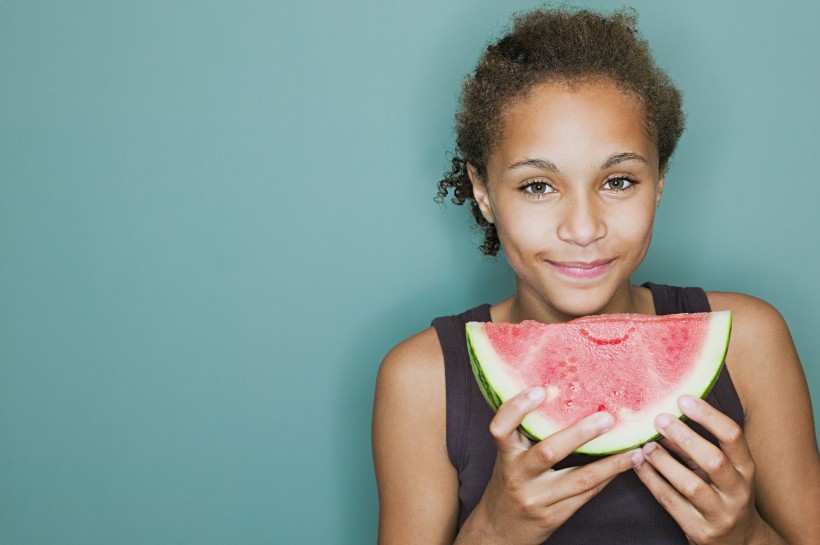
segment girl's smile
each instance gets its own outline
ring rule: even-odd
[[[646,254],[650,243],[655,212],[663,185],[655,140],[646,127],[644,111],[639,101],[606,78],[577,80],[571,85],[561,81],[540,84],[507,108],[503,117],[501,136],[487,159],[487,180],[481,180],[471,168],[475,197],[485,218],[495,224],[505,254],[517,276],[516,306],[521,310],[517,318],[559,321],[586,314],[646,311],[639,307],[629,279]]]
[[[599,260],[594,262],[556,262],[548,261],[548,263],[554,267],[557,272],[576,278],[595,278],[605,273],[613,262],[613,260]]]

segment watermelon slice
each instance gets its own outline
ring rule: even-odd
[[[613,429],[581,446],[576,452],[600,455],[626,450],[660,437],[652,421],[661,412],[683,416],[677,405],[678,396],[685,394],[705,398],[718,378],[726,352],[731,328],[731,312],[717,312],[655,316],[632,314],[614,314],[585,317],[565,323],[547,324],[527,320],[519,324],[470,322],[466,328],[471,365],[481,390],[493,410],[497,410],[501,403],[530,387],[540,385],[546,389],[546,400],[523,420],[520,430],[535,441],[540,440],[598,411],[607,411],[616,418]]]

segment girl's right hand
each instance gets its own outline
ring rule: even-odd
[[[616,476],[643,462],[641,448],[612,455],[583,466],[554,470],[550,468],[582,445],[609,430],[614,424],[613,416],[606,412],[595,413],[535,444],[516,430],[524,418],[546,399],[543,387],[535,387],[524,391],[502,404],[490,424],[490,431],[497,445],[497,456],[492,476],[481,500],[466,521],[455,543],[460,545],[469,543],[518,544],[541,544],[576,511],[599,492]]]

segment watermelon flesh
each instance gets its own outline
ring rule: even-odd
[[[606,454],[629,449],[660,437],[652,421],[660,413],[669,413],[680,418],[682,413],[677,405],[678,397],[685,394],[705,398],[717,379],[724,361],[731,328],[731,312],[720,312],[662,315],[614,314],[585,317],[565,323],[553,324],[525,321],[518,324],[470,322],[466,328],[471,365],[481,391],[494,411],[505,401],[531,386],[544,386],[547,395],[544,402],[522,422],[521,431],[534,440],[540,440],[596,412],[610,412],[616,420],[613,429],[580,447],[577,452],[589,454]]]

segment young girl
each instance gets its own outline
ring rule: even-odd
[[[451,173],[438,185],[440,198],[453,189],[455,203],[470,202],[475,219],[484,229],[483,253],[496,254],[501,248],[515,273],[516,287],[510,299],[433,321],[434,326],[400,343],[386,356],[379,371],[374,409],[373,446],[380,501],[379,540],[383,545],[593,543],[804,544],[820,542],[820,465],[807,386],[786,324],[773,306],[749,296],[651,284],[633,286],[629,280],[648,250],[668,163],[684,125],[680,93],[653,63],[646,43],[637,36],[635,16],[625,12],[606,17],[588,12],[536,11],[516,18],[512,32],[484,52],[473,75],[466,79],[457,120],[457,153]],[[468,365],[464,331],[465,321],[518,322],[529,319],[551,324],[593,314],[624,313],[661,314],[731,309],[734,324],[724,370],[707,400],[682,396],[678,402],[687,422],[660,413],[654,420],[663,440],[603,458],[572,454],[575,449],[613,426],[613,415],[598,412],[534,445],[516,430],[523,417],[545,400],[544,388],[534,387],[505,402],[495,415],[482,398]]]

